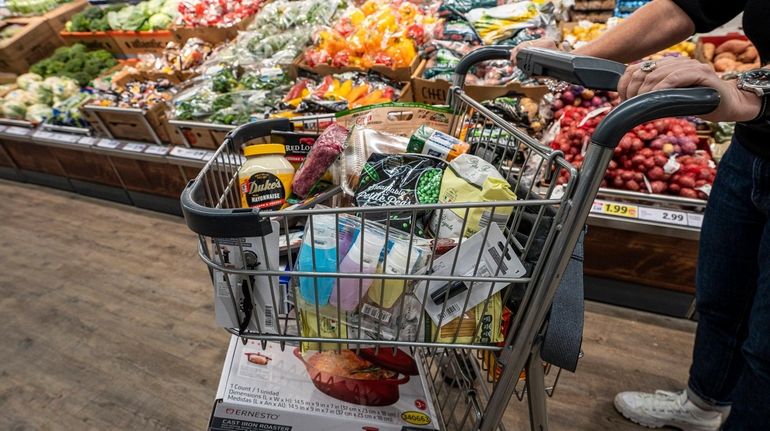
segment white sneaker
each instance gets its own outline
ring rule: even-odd
[[[665,426],[675,427],[684,431],[718,431],[722,423],[722,416],[720,412],[704,410],[692,403],[688,398],[687,391],[677,392],[670,392],[658,390],[654,394],[638,392],[624,392],[617,394],[614,400],[615,408],[625,417],[631,421],[649,428],[661,428]]]

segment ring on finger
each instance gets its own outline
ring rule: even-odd
[[[658,64],[654,61],[646,61],[641,65],[640,69],[642,72],[649,73],[655,70]]]

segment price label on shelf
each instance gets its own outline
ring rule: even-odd
[[[202,160],[208,152],[204,150],[200,150],[192,149],[181,147],[175,147],[168,153],[172,156],[183,158],[198,160]]]
[[[30,129],[25,128],[16,126],[11,126],[11,127],[6,128],[5,133],[13,135],[22,136],[28,135],[30,130]]]
[[[85,145],[92,145],[96,144],[99,140],[98,138],[88,137],[82,137],[78,140],[78,144]]]
[[[0,132],[2,132],[6,130],[7,128],[7,126],[4,126],[0,125]]]
[[[168,153],[169,152],[169,148],[164,146],[154,145],[148,145],[146,149],[144,151],[145,154],[164,155]]]
[[[114,149],[117,148],[121,145],[121,142],[111,139],[103,138],[96,144],[98,147]]]
[[[629,218],[638,218],[639,208],[638,206],[624,203],[596,200],[593,204],[591,212],[608,215]]]
[[[75,143],[79,141],[80,137],[76,135],[60,133],[51,133],[50,136],[51,139],[58,142]]]
[[[684,226],[688,226],[688,214],[684,212],[673,210],[656,208],[646,207],[639,207],[639,219],[656,222]]]
[[[126,143],[122,148],[123,150],[133,152],[143,152],[147,146],[146,144],[132,143]]]
[[[694,227],[701,228],[703,220],[703,214],[689,213],[687,215],[687,225],[691,227]]]
[[[207,161],[211,160],[214,156],[215,152],[211,151],[209,151],[202,159],[202,160]]]
[[[43,130],[38,130],[33,133],[33,137],[37,139],[53,139],[54,134]]]

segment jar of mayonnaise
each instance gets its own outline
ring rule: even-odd
[[[278,210],[286,206],[286,200],[291,192],[291,185],[295,171],[289,161],[284,157],[285,147],[279,144],[258,144],[244,147],[244,155],[247,159],[239,169],[238,174],[241,203],[243,208],[257,208],[265,210]]]

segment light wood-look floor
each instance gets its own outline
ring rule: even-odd
[[[206,428],[229,336],[214,325],[207,271],[196,255],[195,238],[181,219],[29,185],[0,181],[0,430],[202,430]],[[565,372],[549,409],[552,430],[632,430],[641,429],[623,420],[612,408],[612,398],[617,391],[631,389],[679,388],[685,381],[693,339],[693,323],[595,304],[588,304],[584,353],[577,375]],[[527,430],[524,404],[511,405],[505,420],[508,430]]]

